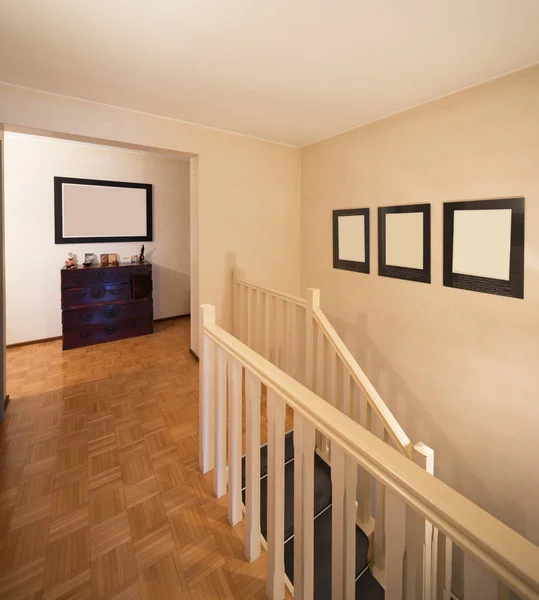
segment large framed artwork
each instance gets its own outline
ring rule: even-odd
[[[342,209],[333,211],[333,268],[366,273],[370,273],[370,244],[369,221],[369,208],[359,208],[355,209]]]
[[[444,286],[516,298],[524,298],[524,197],[451,202],[444,203],[444,247],[443,252]]]
[[[430,204],[417,204],[413,205],[378,207],[378,274],[382,276],[426,283],[431,283],[431,209]]]
[[[152,184],[147,184],[61,177],[54,177],[55,233],[55,244],[66,244],[110,242],[118,242],[153,241],[152,193]]]

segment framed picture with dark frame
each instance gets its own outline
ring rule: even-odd
[[[345,209],[333,210],[333,268],[364,273],[370,273],[370,249],[369,208],[357,208],[353,209]]]
[[[55,237],[55,244],[99,243],[104,242],[141,242],[153,240],[152,185],[148,184],[74,178],[70,177],[54,177]]]
[[[443,234],[444,242],[443,253],[443,286],[522,299],[524,295],[524,239],[525,199],[521,197],[450,202],[444,203],[444,213]]]
[[[431,283],[431,204],[415,204],[409,205],[378,207],[378,274],[382,276],[426,283]]]

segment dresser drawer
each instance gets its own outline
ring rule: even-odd
[[[86,269],[77,269],[69,270],[65,269],[61,271],[61,277],[62,291],[69,288],[90,286],[111,283],[128,283],[131,277],[130,268],[90,268]]]
[[[64,329],[69,329],[88,325],[92,325],[112,322],[122,320],[149,317],[153,319],[153,307],[151,302],[145,301],[128,303],[107,304],[77,309],[63,311],[62,316],[62,322]]]
[[[121,284],[99,285],[89,287],[72,288],[63,291],[62,296],[62,309],[73,307],[114,302],[131,299],[131,286],[128,282]]]
[[[153,333],[153,319],[148,317],[138,319],[134,319],[123,321],[110,322],[65,330],[63,334],[63,349],[65,350],[111,341]]]

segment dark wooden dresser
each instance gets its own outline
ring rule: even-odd
[[[61,290],[63,341],[63,350],[153,333],[152,267],[150,263],[135,264],[103,267],[95,266],[72,269],[62,268],[61,273]]]

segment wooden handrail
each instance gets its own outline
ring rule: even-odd
[[[441,481],[427,473],[408,459],[291,377],[214,323],[208,323],[203,326],[202,335],[206,335],[260,380],[267,388],[280,396],[292,408],[340,447],[360,465],[395,494],[451,539],[468,554],[482,564],[507,586],[526,599],[539,600],[539,548],[518,534]]]
[[[360,367],[327,318],[318,306],[313,307],[313,308],[313,314],[317,323],[322,329],[326,335],[326,337],[336,353],[348,370],[355,383],[367,398],[373,409],[382,422],[391,437],[396,444],[398,449],[405,455],[411,459],[413,446],[410,440],[374,387],[366,375]]]
[[[306,306],[306,302],[303,298],[282,292],[275,290],[266,288],[252,282],[248,281],[239,278],[235,278],[235,282],[240,285],[261,291],[274,297],[282,299],[288,301],[297,305],[297,306],[304,307]]]

